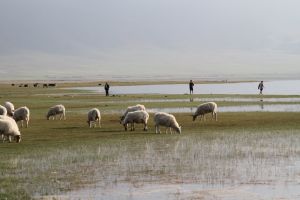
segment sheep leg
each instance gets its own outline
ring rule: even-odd
[[[134,131],[134,123],[131,123],[131,131]]]
[[[8,139],[9,143],[11,143],[11,136],[9,134]]]
[[[28,128],[29,119],[27,117],[26,120],[26,128]]]
[[[170,134],[173,134],[172,129],[170,126],[169,130],[170,128]]]
[[[98,119],[98,123],[100,128],[101,128],[101,122],[99,118]]]
[[[148,124],[144,123],[144,131],[147,131],[148,127],[147,129],[147,125]]]
[[[160,135],[160,130],[158,125],[156,125],[155,127],[155,131],[156,135],[158,132]]]
[[[215,113],[215,121],[217,121],[217,113]]]

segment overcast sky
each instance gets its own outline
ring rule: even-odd
[[[199,75],[212,74],[255,74],[259,73],[282,74],[293,73],[300,74],[300,0],[295,0],[0,0],[0,73],[5,77],[9,77],[18,70],[17,76],[21,77],[72,76],[113,75],[117,76],[136,75],[187,75],[195,73]]]

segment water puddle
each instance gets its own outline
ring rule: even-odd
[[[100,103],[118,103],[121,101],[124,103],[146,103],[175,102],[196,102],[194,101],[201,102],[208,102],[212,101],[219,102],[260,102],[262,99],[264,102],[275,103],[281,103],[285,102],[290,103],[295,103],[299,102],[300,104],[300,98],[294,97],[296,98],[238,98],[228,97],[225,97],[221,98],[196,98],[176,99],[137,99],[125,100],[107,101],[97,102]]]
[[[300,104],[271,104],[263,105],[265,104],[262,104],[258,105],[250,105],[234,106],[230,106],[218,107],[218,111],[221,112],[300,112]],[[193,113],[195,112],[197,108],[195,107],[183,107],[179,108],[151,108],[146,110],[151,113],[158,112],[179,113]]]
[[[225,200],[240,199],[248,200],[259,199],[300,199],[299,187],[299,183],[287,183],[283,184],[279,183],[253,184],[243,184],[230,186],[219,185],[205,186],[201,184],[148,184],[136,185],[125,183],[115,184],[115,185],[102,188],[97,187],[84,189],[73,191],[61,196],[54,196],[51,198],[62,199],[104,199],[117,200],[121,199],[136,200],[144,199],[145,200],[170,199],[221,199]]]
[[[218,112],[300,112],[300,104],[269,104],[263,105],[265,104],[261,104],[259,105],[250,105],[232,106],[228,106],[218,107]],[[174,108],[147,108],[147,112],[152,113],[158,112],[177,113],[193,113],[196,111],[197,107],[176,107]],[[125,109],[117,110],[111,110],[107,109],[109,110],[101,110],[101,113],[106,114],[121,114],[125,112]],[[88,110],[84,109],[74,109],[70,111],[66,111],[69,113],[75,113],[86,114]]]
[[[147,85],[125,86],[111,86],[110,92],[115,95],[122,94],[184,94],[189,93],[188,84],[163,84],[159,85]],[[210,84],[196,84],[194,88],[194,94],[258,94],[257,86],[259,82],[243,82],[241,83],[232,83]],[[300,95],[300,80],[283,80],[281,81],[273,81],[265,82],[264,85],[265,85],[264,94],[281,95]],[[69,88],[74,89],[84,90],[103,93],[104,91],[103,87],[80,87],[76,88]]]

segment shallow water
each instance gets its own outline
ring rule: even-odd
[[[188,84],[166,84],[162,85],[148,85],[126,86],[111,86],[110,93],[115,95],[120,94],[185,94],[189,92]],[[258,94],[258,82],[245,82],[241,83],[232,83],[210,84],[196,84],[194,88],[194,94]],[[300,95],[300,80],[283,80],[281,81],[269,81],[264,83],[265,87],[264,94],[273,95]],[[86,90],[104,93],[103,87],[81,87],[79,88],[71,88],[74,89]]]
[[[117,184],[104,188],[100,188],[96,186],[93,188],[89,188],[71,192],[63,196],[60,196],[61,199],[104,199],[117,200],[121,199],[136,200],[144,199],[145,200],[168,199],[205,199],[209,198],[226,200],[239,199],[249,200],[258,199],[300,199],[299,187],[298,183],[291,183],[279,184],[281,183],[272,183],[244,184],[228,186],[217,185],[211,186],[206,186],[199,184],[147,184],[135,185],[124,183]],[[59,196],[55,197],[59,198]]]
[[[60,196],[52,196],[58,199],[127,199],[131,200],[142,199],[150,200],[163,199],[215,199],[236,200],[243,199],[247,200],[258,199],[300,199],[299,189],[300,185],[299,178],[300,167],[299,156],[299,134],[293,131],[281,132],[241,132],[236,133],[212,134],[213,140],[199,134],[168,138],[151,141],[147,140],[138,142],[130,141],[113,145],[101,146],[98,151],[105,157],[110,155],[115,157],[108,160],[95,160],[97,182],[84,188],[65,193]]]
[[[261,104],[259,105],[252,105],[232,106],[228,106],[218,107],[218,112],[300,112],[300,104],[271,104],[263,105],[265,104]],[[195,107],[177,107],[173,108],[147,108],[147,112],[152,113],[158,112],[177,113],[193,113],[195,112],[197,108]],[[109,114],[121,114],[125,112],[125,108],[121,110],[103,110],[102,113]],[[88,111],[84,110],[77,110],[75,111],[68,111],[71,112],[78,112],[84,114]]]
[[[123,103],[150,103],[155,102],[153,103],[166,102],[195,102],[193,101],[202,102],[208,102],[212,101],[219,102],[260,102],[262,99],[264,103],[265,102],[275,103],[280,102],[290,102],[288,103],[295,102],[293,103],[299,102],[300,104],[300,98],[295,97],[293,98],[238,98],[228,97],[225,97],[221,98],[196,98],[176,99],[140,99],[142,98],[136,99],[126,100],[122,100]],[[116,103],[121,102],[117,100],[115,101],[103,101],[98,103]]]
[[[267,105],[261,104],[259,105],[250,105],[234,106],[230,106],[218,107],[218,112],[300,112],[300,104],[276,104],[272,105],[268,104]],[[178,113],[189,113],[189,112],[193,113],[196,111],[196,107],[184,107],[180,108],[151,108],[146,110],[151,113],[157,112]]]

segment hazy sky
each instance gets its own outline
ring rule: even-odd
[[[194,73],[198,75],[209,74],[242,74],[271,73],[280,74],[293,73],[300,74],[300,0],[295,0],[0,0],[0,74],[8,78],[10,73],[18,72],[16,76],[21,77],[37,76],[38,77],[53,76],[130,75],[188,75]]]

